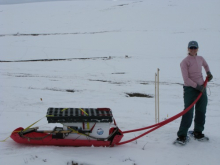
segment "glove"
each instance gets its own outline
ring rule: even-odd
[[[210,81],[214,78],[213,77],[210,71],[207,72],[208,81]]]
[[[204,89],[205,90],[204,86],[200,85],[197,84],[196,88],[194,88],[203,93]]]

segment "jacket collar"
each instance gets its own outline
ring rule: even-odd
[[[197,54],[194,56],[189,53],[187,54],[192,57],[198,56],[197,55]]]

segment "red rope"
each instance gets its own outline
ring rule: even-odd
[[[119,143],[116,144],[119,145],[120,145],[131,142],[138,139],[151,132],[169,123],[180,117],[189,111],[196,103],[200,98],[202,96],[202,92],[200,92],[200,94],[198,96],[191,105],[181,112],[174,116],[166,120],[156,124],[146,127],[138,129],[131,130],[125,131],[122,133],[127,133],[140,131],[151,128],[150,130],[132,139]],[[208,81],[207,77],[203,85],[205,88],[206,86]]]

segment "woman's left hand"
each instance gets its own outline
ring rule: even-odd
[[[211,81],[213,78],[213,76],[209,70],[207,73],[208,81]]]

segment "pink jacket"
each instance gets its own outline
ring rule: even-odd
[[[204,82],[202,72],[202,66],[203,66],[206,72],[210,71],[207,63],[203,57],[201,56],[192,56],[188,55],[180,64],[181,69],[184,82],[184,86],[190,86],[194,88],[196,88],[197,84],[199,85],[203,85]]]

